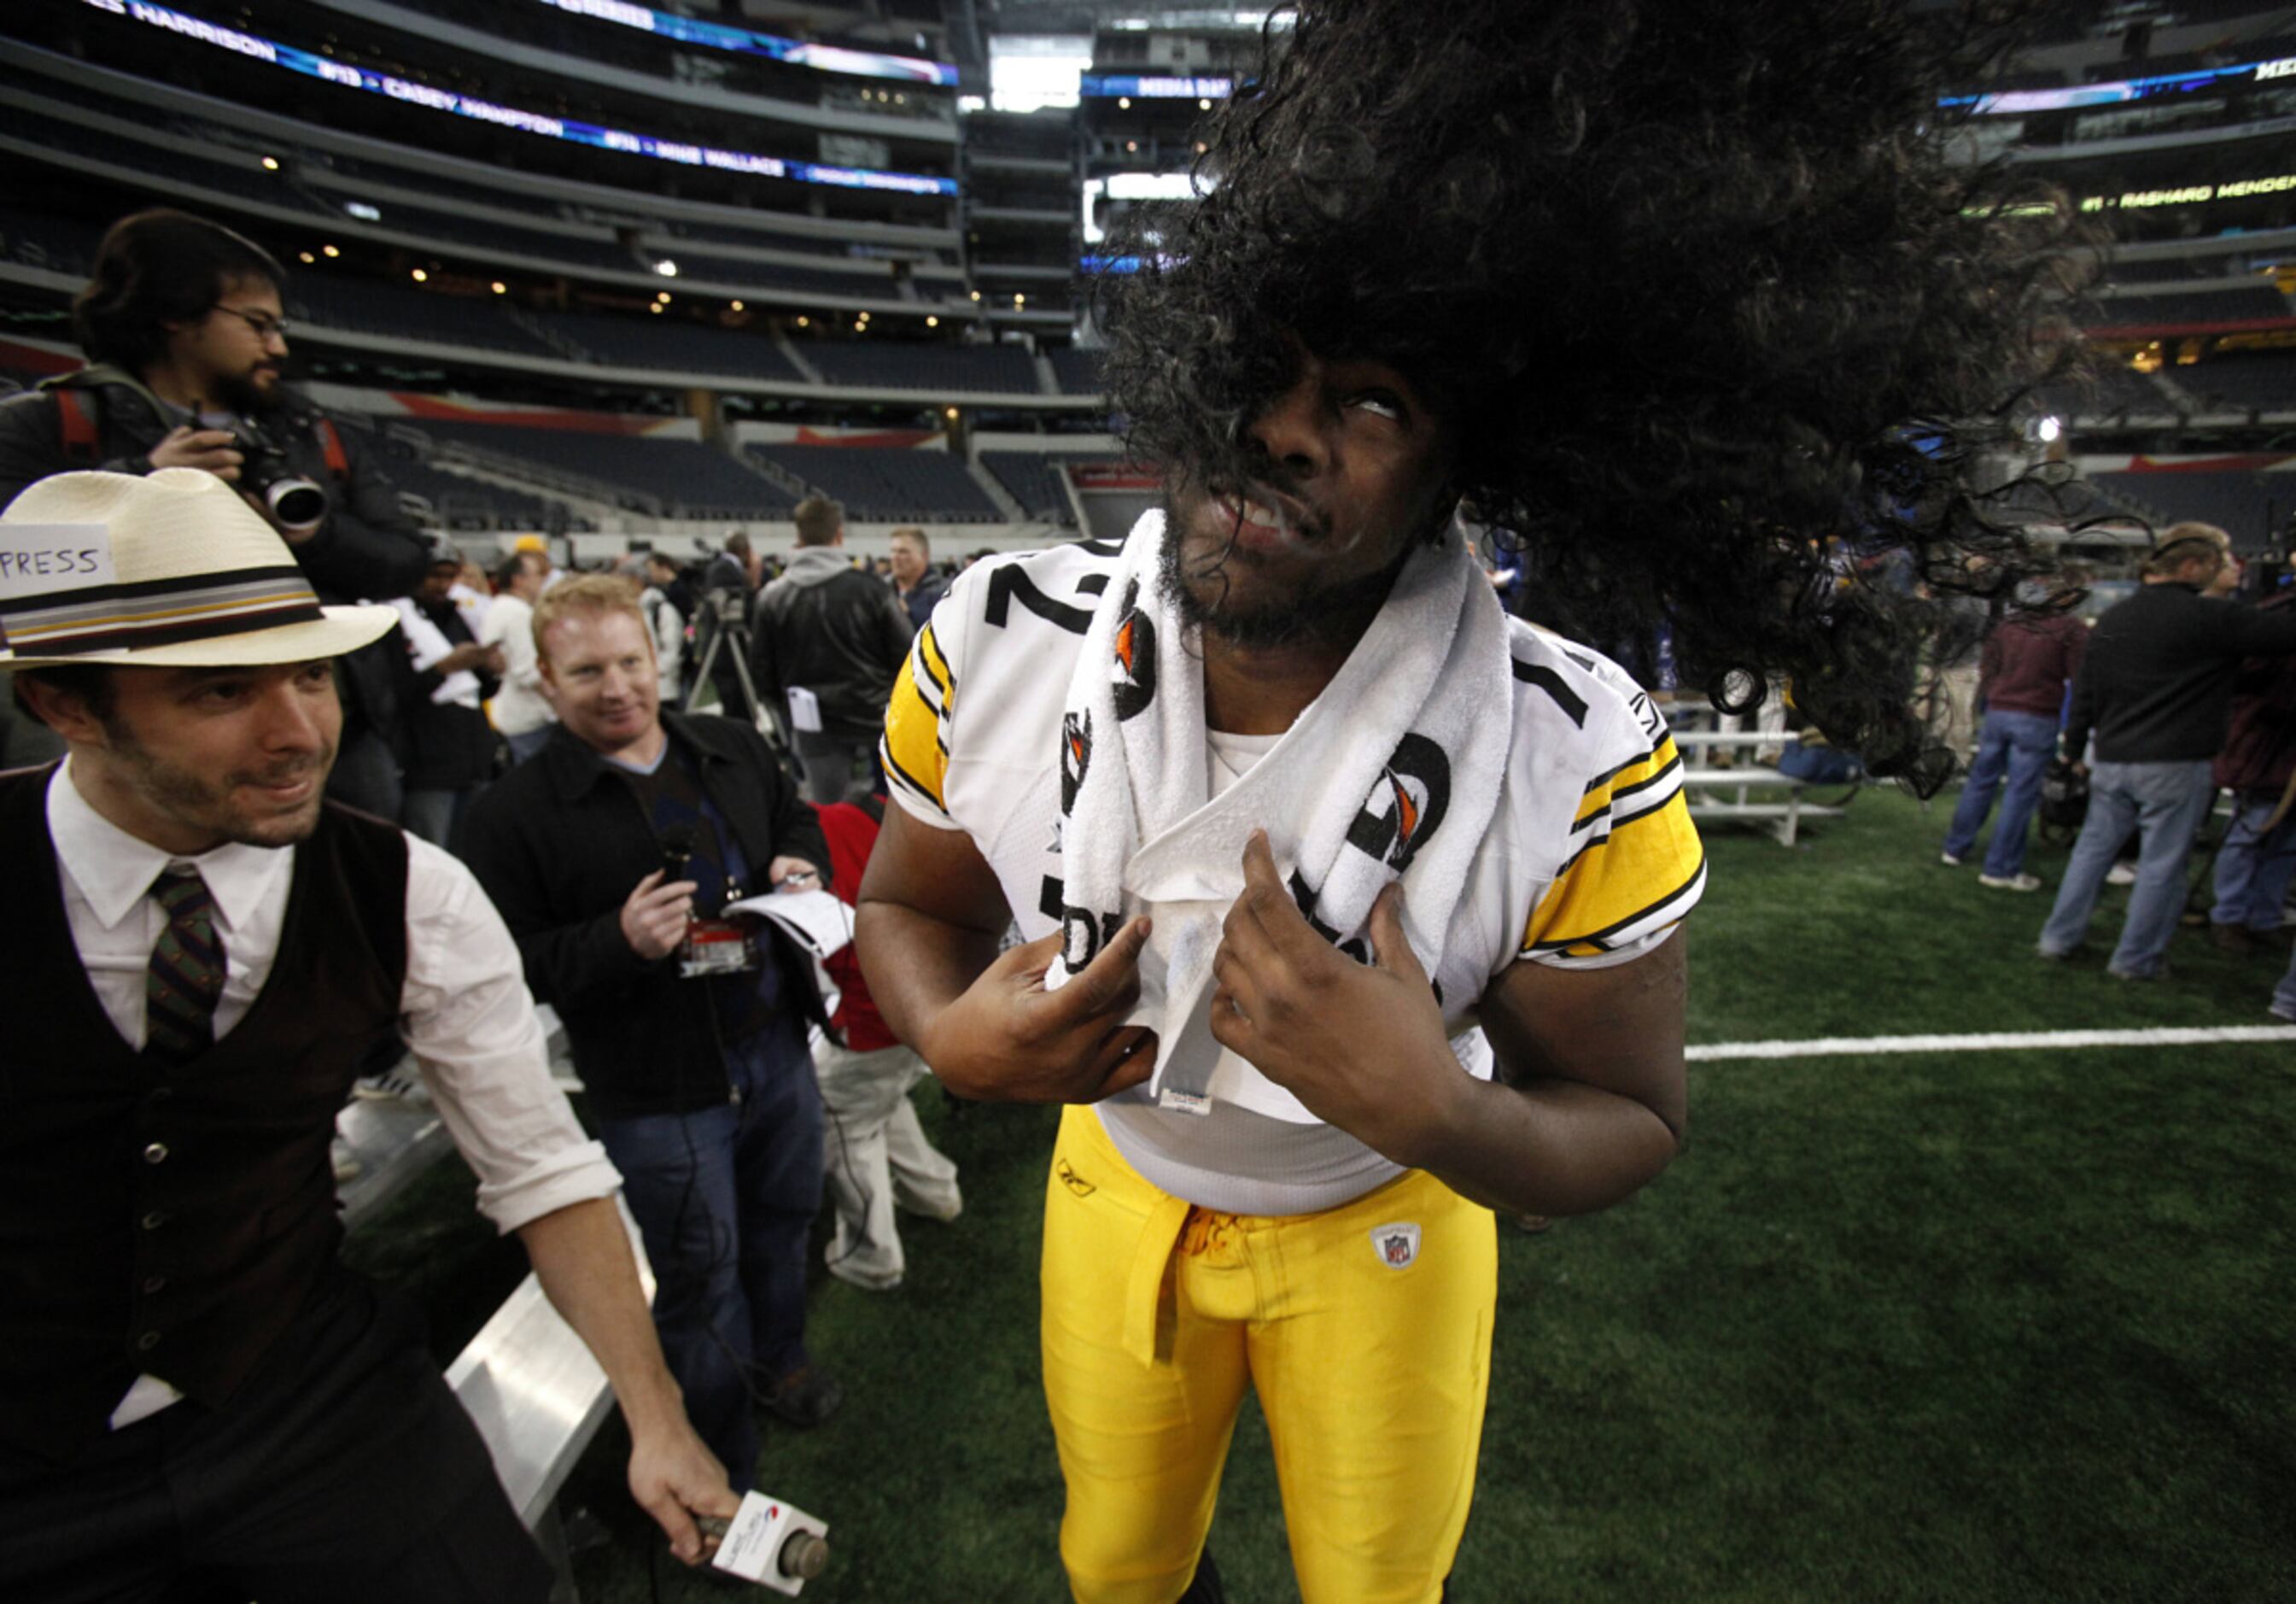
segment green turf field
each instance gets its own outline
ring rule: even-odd
[[[1501,1306],[1481,1472],[1452,1597],[1472,1603],[1541,1600],[2263,1600],[2296,1598],[2296,1043],[1749,1061],[1693,1066],[1692,1145],[1665,1178],[1625,1207],[1529,1236],[1503,1226]],[[954,1119],[927,1097],[927,1123],[963,1167],[968,1212],[952,1226],[911,1223],[908,1284],[889,1296],[821,1282],[810,1339],[849,1388],[845,1411],[816,1435],[769,1429],[760,1484],[830,1521],[834,1568],[804,1594],[827,1602],[1064,1599],[1054,1552],[1061,1491],[1035,1371],[1035,1241],[1051,1112],[980,1107]],[[2276,960],[2226,958],[2192,933],[2178,938],[2169,983],[2134,987],[2030,956],[2049,896],[1996,893],[1936,863],[1945,810],[1872,792],[1790,853],[1751,831],[1711,834],[1712,888],[1693,923],[1693,1041],[2137,1025],[2262,1024]],[[1211,1542],[1241,1604],[1295,1600],[1264,1431],[1249,1418],[1239,1434]],[[577,1559],[584,1598],[605,1602],[723,1596],[648,1559],[644,1519],[626,1505],[610,1429],[569,1489],[611,1535]],[[457,1220],[406,1245],[412,1205],[359,1243],[363,1263],[423,1281],[435,1300],[515,1272]],[[2108,948],[2125,892],[2108,891],[2095,940]],[[2063,852],[2037,848],[2028,866],[2054,884]]]

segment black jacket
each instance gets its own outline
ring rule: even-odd
[[[324,488],[332,510],[314,537],[290,547],[323,602],[381,601],[410,594],[430,563],[430,547],[400,510],[397,491],[364,451],[352,432],[338,431],[348,468],[344,477],[331,474],[318,424],[324,412],[301,394],[283,389],[279,406],[261,420],[297,473]],[[140,475],[152,471],[147,454],[171,431],[160,402],[133,376],[117,368],[96,365],[49,382],[39,389],[0,401],[0,506],[12,499],[30,483],[62,472],[88,468]],[[96,461],[67,460],[56,389],[76,391],[97,415]]]
[[[901,601],[914,629],[922,629],[930,619],[932,611],[947,590],[948,581],[938,568],[929,566],[906,597],[901,597],[897,588],[895,594]]]
[[[759,694],[786,709],[788,693],[792,687],[809,690],[819,702],[823,735],[845,739],[871,738],[882,726],[894,682],[915,631],[892,589],[879,579],[851,567],[843,552],[835,547],[810,547],[798,549],[783,576],[766,588],[758,599],[751,664]]]
[[[573,1057],[597,1114],[611,1119],[687,1111],[725,1103],[730,1090],[715,1008],[706,985],[680,980],[675,957],[645,961],[620,932],[619,910],[637,882],[662,865],[660,846],[636,796],[594,751],[561,726],[543,751],[478,794],[462,822],[461,851],[521,946],[528,983],[537,1000],[553,1005],[566,1025]],[[816,817],[787,778],[757,730],[736,720],[663,712],[662,725],[694,764],[703,790],[728,821],[758,880],[776,854],[816,863],[827,884],[829,855]],[[808,964],[778,937],[770,952],[782,967],[783,996],[798,999],[810,1018],[825,1023]]]
[[[2206,761],[2215,758],[2226,741],[2233,691],[2245,656],[2296,654],[2296,612],[2260,612],[2241,602],[2207,600],[2190,584],[2150,583],[2103,615],[2093,632],[2075,680],[2065,736],[2065,751],[2078,760],[2094,728],[2098,761],[2111,762]]]

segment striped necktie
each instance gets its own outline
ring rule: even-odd
[[[223,942],[215,926],[213,899],[195,868],[169,868],[154,881],[151,894],[168,915],[168,924],[154,947],[147,973],[145,1054],[166,1065],[182,1065],[209,1049],[214,1042],[213,1016],[222,991],[226,971]]]

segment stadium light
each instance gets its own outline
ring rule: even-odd
[[[411,276],[414,281],[417,283],[427,282],[428,275],[425,269],[418,267],[412,270]]]
[[[316,259],[310,251],[305,251],[299,253],[299,260],[306,265],[315,264]]]
[[[977,304],[982,300],[981,292],[977,289],[971,292],[971,300]]]
[[[653,269],[658,275],[667,277],[676,277],[678,273],[678,267],[674,259],[665,258],[656,260],[653,265]]]
[[[2054,442],[2060,438],[2062,428],[2060,420],[2054,416],[2045,416],[2040,421],[2038,431],[2039,439],[2045,443]]]
[[[1013,299],[1013,303],[1016,308],[1025,306],[1026,298],[1024,293],[1015,292]]]
[[[337,246],[329,243],[324,245],[322,252],[326,258],[332,259],[339,257],[340,253]]]
[[[800,315],[795,321],[796,326],[801,328],[810,327],[810,320],[807,316]]]
[[[660,315],[664,309],[664,303],[657,300],[649,307],[650,313]]]
[[[1119,97],[1118,103],[1119,110],[1130,110],[1131,103],[1129,97]]]
[[[1210,111],[1213,103],[1210,98],[1200,98],[1199,103],[1200,110],[1205,111]]]
[[[925,321],[926,326],[930,328],[937,328],[939,321],[937,315],[929,315]]]
[[[945,416],[953,423],[958,420],[960,416],[960,409],[953,405],[945,409]]]
[[[266,170],[275,172],[280,170],[281,164],[276,157],[266,155],[261,160],[261,164]]]
[[[737,313],[744,310],[744,302],[737,298],[730,302],[730,309]]]
[[[490,286],[492,292],[498,295],[506,293],[507,285],[502,281],[493,281]]]

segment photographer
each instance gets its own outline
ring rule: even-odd
[[[91,365],[0,404],[0,504],[52,474],[85,468],[137,474],[168,466],[203,469],[235,485],[282,536],[322,601],[384,600],[410,594],[430,563],[429,545],[400,512],[396,489],[318,407],[284,385],[281,369],[288,352],[281,266],[264,250],[226,227],[179,211],[160,209],[136,213],[114,223],[98,249],[90,280],[73,302],[73,329]],[[392,678],[398,645],[386,642],[346,659],[342,678],[348,721],[329,793],[387,818],[398,814],[398,721]]]

